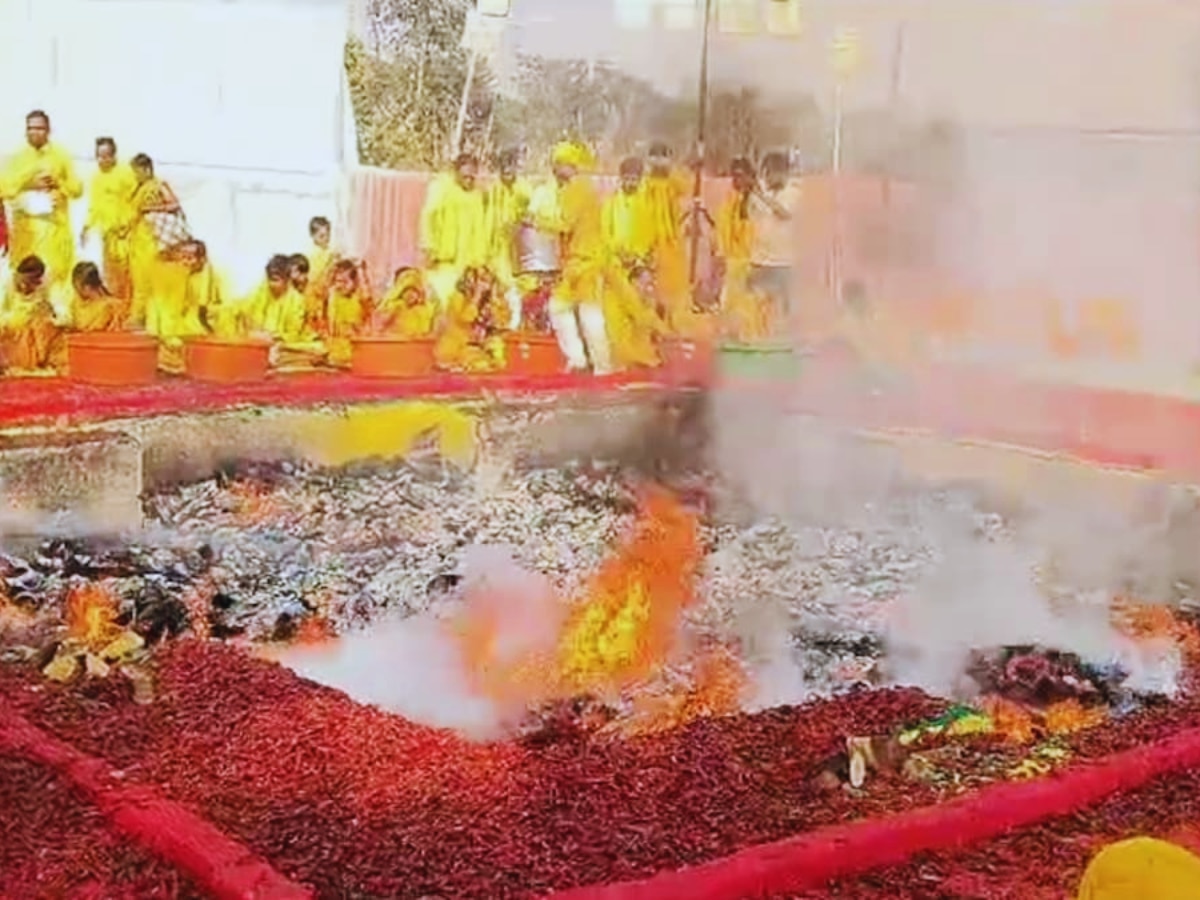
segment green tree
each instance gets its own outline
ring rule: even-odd
[[[394,168],[428,168],[443,165],[449,154],[467,70],[467,52],[460,46],[469,0],[370,0],[367,8],[365,33],[347,41],[345,60],[358,133],[360,156],[365,164]],[[479,142],[490,110],[493,77],[484,64],[476,72],[465,135],[465,143]]]

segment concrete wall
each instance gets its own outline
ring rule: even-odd
[[[24,113],[41,107],[52,115],[54,136],[80,160],[90,164],[95,136],[113,135],[126,158],[146,151],[179,195],[194,226],[240,283],[258,278],[264,259],[275,252],[305,249],[308,219],[317,213],[335,218],[341,171],[358,159],[342,61],[347,12],[342,0],[7,0],[0,4],[0,136],[0,155],[21,144]],[[73,216],[82,222],[86,204],[80,203]]]

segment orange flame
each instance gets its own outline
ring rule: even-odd
[[[570,609],[558,635],[543,647],[504,652],[504,607],[477,608],[460,624],[459,637],[462,654],[478,689],[494,700],[525,705],[584,695],[610,698],[655,676],[673,651],[682,613],[696,601],[695,583],[701,556],[697,520],[671,495],[657,488],[643,491],[637,517],[627,538],[590,580]],[[716,697],[725,681],[717,677],[714,663],[707,689]]]
[[[1146,603],[1127,597],[1115,597],[1111,605],[1111,617],[1114,625],[1120,632],[1133,639],[1153,640],[1166,638],[1177,644],[1187,660],[1192,661],[1200,660],[1200,632],[1194,624],[1181,621],[1169,607]]]
[[[1031,713],[1021,705],[998,696],[990,696],[983,699],[980,706],[992,722],[994,731],[1013,743],[1028,743],[1034,739],[1034,722]]]
[[[1047,707],[1043,714],[1044,729],[1051,735],[1063,735],[1070,734],[1090,728],[1103,723],[1108,716],[1103,707],[1084,707],[1076,700],[1066,700]]]
[[[121,632],[116,623],[118,608],[117,600],[107,588],[99,584],[86,584],[71,589],[67,598],[65,620],[69,636],[94,649],[98,649],[108,644]]]

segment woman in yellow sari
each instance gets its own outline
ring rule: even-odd
[[[434,351],[436,366],[445,370],[478,373],[490,372],[504,368],[506,361],[502,333],[510,319],[510,311],[490,273],[480,267],[470,267],[465,271],[449,301]]]
[[[0,299],[0,359],[6,374],[43,374],[60,359],[64,323],[56,312],[50,298],[50,289],[47,283],[47,268],[39,257],[27,256],[19,262]]]
[[[402,267],[396,271],[392,286],[380,303],[373,318],[373,329],[376,333],[392,335],[404,338],[425,338],[433,335],[438,313],[438,305],[428,297],[423,275],[420,270],[410,267]]]
[[[146,154],[138,154],[131,163],[137,185],[131,200],[133,218],[129,239],[129,256],[132,293],[130,324],[160,335],[172,335],[179,330],[179,321],[184,313],[187,270],[171,253],[191,238],[178,200],[169,186],[155,175],[153,162]]]
[[[121,330],[125,319],[125,303],[121,298],[114,296],[104,281],[97,265],[89,260],[75,264],[72,274],[69,300],[70,318],[70,330],[74,332],[108,332]]]
[[[95,154],[98,168],[90,183],[88,195],[88,217],[81,234],[81,243],[86,243],[90,233],[95,232],[101,240],[104,282],[115,297],[129,298],[131,293],[129,270],[129,229],[133,221],[132,197],[138,185],[133,169],[118,163],[116,143],[110,136],[96,139]]]

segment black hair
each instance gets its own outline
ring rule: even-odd
[[[311,268],[310,263],[306,255],[302,253],[295,253],[288,257],[290,267],[296,269],[305,274],[309,273]]]
[[[291,270],[291,259],[288,255],[277,254],[272,256],[266,265],[266,275],[268,279],[280,278],[281,279],[286,279],[290,278]]]
[[[115,155],[117,151],[117,146],[114,139],[108,136],[96,137],[95,146],[97,150],[105,146],[109,147],[113,154]]]
[[[497,165],[501,168],[515,168],[519,166],[522,155],[521,149],[517,147],[510,147],[501,151],[497,157]]]
[[[754,166],[749,158],[742,156],[733,159],[730,164],[730,173],[733,175],[752,175],[756,172]]]
[[[145,153],[139,153],[133,157],[130,163],[131,167],[144,169],[152,174],[154,173],[154,164],[152,159]]]
[[[320,228],[324,228],[328,230],[332,230],[330,220],[323,216],[314,216],[309,223],[309,230],[310,236],[315,234],[316,231]]]
[[[763,158],[761,166],[763,172],[787,172],[790,168],[790,160],[787,154],[778,151],[774,151],[766,154]]]
[[[644,170],[644,166],[642,161],[639,157],[631,156],[622,160],[619,167],[619,174],[622,176],[631,175],[641,176]]]
[[[24,276],[34,276],[39,277],[44,276],[46,269],[45,262],[38,256],[34,255],[30,255],[23,258],[18,264],[15,270],[17,274]]]
[[[103,282],[99,268],[93,261],[83,261],[76,264],[72,271],[72,281],[79,283],[85,287],[109,293]]]
[[[478,158],[474,153],[468,152],[461,152],[453,159],[453,166],[456,170],[470,164],[478,166]]]
[[[44,110],[36,109],[31,111],[26,115],[25,120],[27,124],[34,119],[40,119],[44,121],[49,128],[50,124],[50,118]]]
[[[670,148],[665,142],[659,141],[655,141],[649,146],[648,155],[652,157],[668,157],[672,156],[672,152]]]

